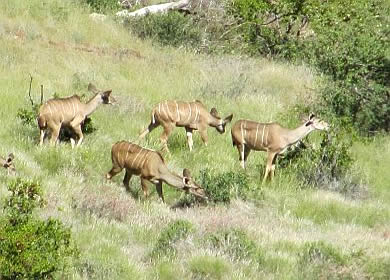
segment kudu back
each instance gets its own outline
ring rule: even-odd
[[[66,126],[72,129],[74,133],[71,139],[72,148],[73,148],[78,137],[77,147],[81,144],[83,139],[83,135],[81,125],[86,118],[95,111],[100,104],[111,104],[116,101],[111,94],[112,90],[100,91],[93,85],[89,83],[88,90],[96,94],[86,103],[81,102],[80,97],[76,95],[64,98],[54,98],[47,101],[40,106],[38,117],[38,124],[40,131],[40,145],[43,145],[45,134],[48,128],[51,132],[51,144],[54,145],[57,143],[61,127]]]
[[[214,127],[221,134],[225,132],[225,127],[233,119],[233,113],[225,118],[221,118],[215,108],[212,108],[209,113],[203,103],[199,101],[187,102],[172,100],[168,101],[164,101],[156,105],[153,109],[151,115],[151,121],[147,128],[143,131],[139,137],[139,140],[143,138],[155,128],[161,125],[164,130],[160,137],[163,147],[168,150],[167,142],[170,134],[175,127],[184,127],[186,132],[189,149],[192,151],[193,145],[192,135],[194,130],[198,130],[205,145],[207,145],[208,140],[207,129],[208,126]]]
[[[203,188],[194,182],[191,177],[190,173],[188,169],[183,169],[183,176],[178,175],[170,171],[166,165],[162,156],[159,152],[141,147],[133,143],[125,141],[114,143],[111,150],[111,156],[113,167],[106,175],[106,179],[110,179],[125,169],[126,171],[123,182],[127,190],[130,191],[129,183],[132,176],[140,176],[141,180],[141,185],[146,198],[148,195],[148,189],[147,182],[153,183],[156,187],[159,196],[164,203],[164,198],[162,188],[162,182],[166,183],[176,188],[190,193],[200,198],[206,198]]]
[[[269,176],[271,180],[274,175],[275,165],[277,156],[284,153],[287,149],[305,137],[314,130],[329,130],[329,124],[315,117],[314,114],[310,114],[309,118],[302,125],[295,129],[291,129],[283,128],[279,123],[260,123],[248,120],[239,120],[233,124],[231,130],[233,145],[237,147],[239,154],[239,159],[243,168],[245,168],[245,164],[251,150],[267,152],[267,158],[266,169],[263,181],[264,182]]]

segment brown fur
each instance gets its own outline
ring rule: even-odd
[[[123,182],[127,190],[130,190],[129,184],[130,180],[133,175],[141,177],[141,185],[146,198],[148,195],[147,181],[156,185],[156,188],[160,198],[164,201],[162,187],[162,183],[164,182],[179,189],[187,191],[199,197],[205,198],[204,190],[192,180],[187,169],[183,170],[184,176],[183,177],[171,172],[166,165],[162,156],[159,152],[144,148],[130,142],[122,141],[112,145],[111,155],[113,167],[106,175],[106,179],[110,179],[125,169],[126,173]]]
[[[295,144],[311,132],[315,130],[328,130],[329,126],[327,123],[316,118],[311,114],[308,120],[303,125],[293,130],[283,128],[279,123],[260,123],[248,120],[239,120],[233,125],[231,130],[233,145],[237,147],[239,154],[242,168],[245,168],[245,164],[251,150],[267,152],[267,160],[266,169],[263,181],[265,181],[270,174],[270,180],[274,176],[275,162],[278,155],[284,153],[288,147]]]
[[[212,108],[210,114],[204,105],[200,101],[186,102],[172,100],[170,101],[164,101],[158,104],[153,108],[151,121],[148,127],[141,134],[139,138],[142,139],[150,132],[157,127],[161,125],[164,130],[160,138],[165,149],[168,150],[167,142],[170,134],[175,127],[184,127],[186,131],[188,144],[191,152],[193,144],[192,137],[193,130],[198,130],[201,136],[203,142],[207,145],[208,140],[207,131],[207,126],[215,127],[219,133],[224,133],[226,124],[230,122],[233,116],[232,114],[224,119],[219,117],[216,109]]]
[[[81,102],[80,97],[76,95],[70,96],[72,97],[50,99],[42,105],[39,110],[38,120],[38,124],[40,131],[40,145],[42,145],[45,137],[45,132],[48,128],[51,132],[51,142],[53,145],[57,143],[59,133],[62,126],[70,127],[78,138],[77,146],[79,146],[83,139],[83,134],[81,129],[81,125],[85,118],[89,115],[101,104],[110,104],[115,100],[111,95],[111,90],[105,91],[103,92],[96,89],[96,87],[90,84],[87,90],[94,92],[95,96],[88,102],[86,104]],[[71,139],[72,147],[74,146],[76,138],[74,135]]]

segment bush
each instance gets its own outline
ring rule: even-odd
[[[230,270],[230,268],[226,262],[222,259],[210,256],[199,256],[192,258],[189,264],[190,270],[193,275],[191,279],[214,279],[219,280],[225,278],[224,276],[228,274]],[[226,278],[230,280],[230,277]]]
[[[216,249],[223,252],[228,255],[238,260],[251,260],[257,263],[263,263],[264,259],[264,255],[263,253],[253,240],[250,239],[244,231],[237,229],[229,229],[223,230],[213,233],[206,237],[206,242]]]
[[[258,196],[259,190],[252,190],[250,185],[248,176],[243,172],[235,172],[231,171],[218,174],[213,174],[210,169],[202,169],[197,179],[197,181],[205,190],[210,202],[217,203],[230,203],[230,200],[234,197],[239,197],[243,199],[247,199],[253,195]],[[258,193],[255,195],[254,193]]]
[[[133,32],[142,39],[149,38],[155,40],[161,44],[177,47],[184,46],[189,46],[196,48],[200,45],[201,39],[200,31],[197,26],[197,24],[193,21],[191,17],[188,17],[178,12],[173,11],[165,14],[154,14],[127,20],[127,24],[131,30]]]
[[[119,1],[117,0],[81,0],[89,6],[96,12],[101,13],[105,13],[115,11],[120,9]]]
[[[153,258],[170,257],[174,257],[176,254],[176,250],[174,244],[178,241],[185,238],[194,230],[193,226],[190,222],[183,220],[178,220],[168,224],[161,232],[157,241],[150,255]]]
[[[73,258],[78,256],[78,252],[71,239],[71,231],[59,221],[54,219],[43,221],[34,218],[33,211],[36,207],[42,207],[42,192],[39,183],[18,178],[10,183],[8,188],[12,195],[6,201],[4,209],[7,216],[0,224],[0,279],[52,279],[56,273],[62,271],[66,268],[68,259]]]

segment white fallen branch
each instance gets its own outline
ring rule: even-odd
[[[164,13],[170,10],[178,10],[183,9],[190,4],[190,0],[181,0],[177,2],[172,2],[155,5],[148,6],[140,9],[133,12],[128,12],[127,10],[123,10],[116,13],[117,18],[118,17],[125,18],[139,16],[144,16],[148,14]]]

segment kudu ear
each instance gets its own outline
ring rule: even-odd
[[[225,124],[231,122],[233,117],[233,114],[230,115],[224,119],[224,122]]]
[[[309,120],[311,120],[315,118],[315,114],[314,113],[310,113],[309,118]]]
[[[213,107],[210,111],[210,114],[215,117],[218,118],[219,118],[218,112],[217,112],[216,108]]]
[[[112,92],[111,88],[110,90],[104,91],[102,94],[106,96],[110,96]]]
[[[7,158],[6,160],[7,164],[9,164],[13,161],[14,157],[13,153],[10,153]]]
[[[88,86],[88,91],[90,91],[94,93],[98,93],[98,91],[96,87],[96,86],[91,83],[89,83]]]

